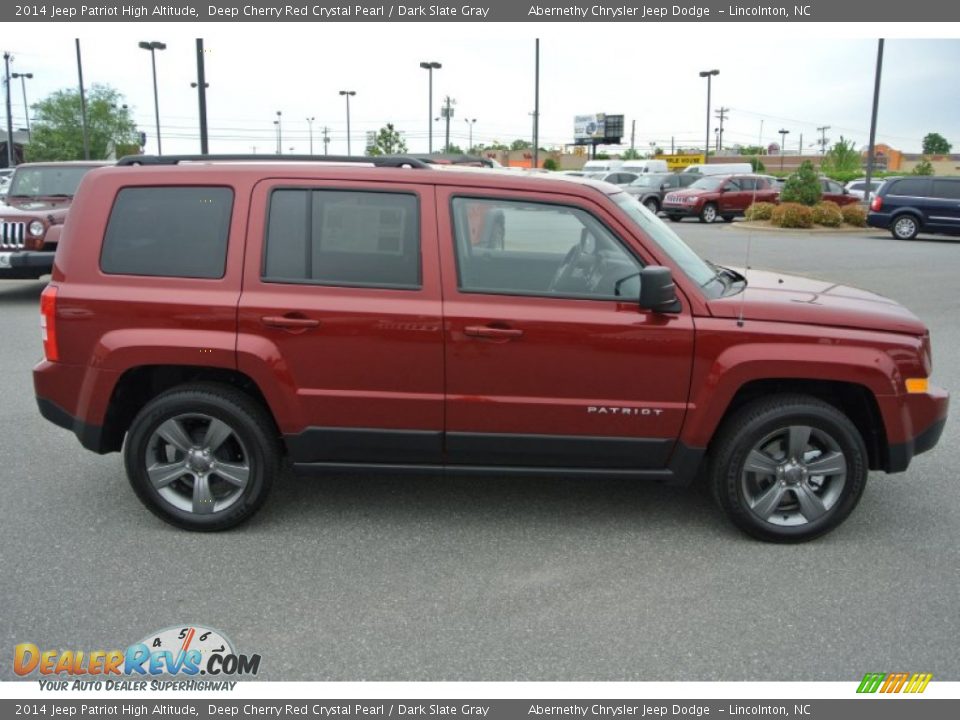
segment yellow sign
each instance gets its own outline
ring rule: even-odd
[[[683,154],[673,155],[665,154],[657,156],[657,159],[665,160],[670,171],[681,170],[691,165],[705,163],[705,158],[703,154]]]

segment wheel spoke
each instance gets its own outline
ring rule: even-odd
[[[232,435],[232,430],[227,424],[213,417],[210,422],[205,434],[202,445],[206,449],[213,453]]]
[[[163,423],[158,427],[156,432],[166,441],[182,452],[186,453],[192,448],[194,444],[181,423],[177,418],[171,418]]]
[[[214,512],[214,499],[211,490],[208,475],[195,475],[192,499],[192,511],[197,514],[208,514]]]
[[[831,476],[846,473],[846,463],[845,458],[842,452],[834,451],[825,453],[811,462],[807,463],[806,468],[809,475],[816,475]]]
[[[744,466],[744,471],[767,475],[775,475],[778,467],[778,462],[765,453],[758,450],[752,450],[747,457]]]
[[[176,462],[174,463],[155,463],[146,469],[151,482],[155,488],[159,489],[167,486],[188,472],[183,462]]]
[[[797,460],[802,460],[810,438],[811,430],[810,426],[792,426],[789,428],[788,449],[788,457]]]
[[[246,465],[218,462],[212,471],[216,475],[232,485],[241,488],[246,486],[249,476],[249,467]]]
[[[785,489],[778,483],[774,483],[765,491],[761,494],[751,506],[752,510],[759,516],[765,519],[772,515],[779,505]]]
[[[806,484],[800,484],[794,488],[794,494],[799,504],[801,513],[808,522],[813,522],[825,514],[827,510],[820,497]]]

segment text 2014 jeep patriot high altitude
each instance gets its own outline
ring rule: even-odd
[[[735,524],[754,536],[779,542],[811,539],[838,525],[858,503],[870,468],[895,474],[937,443],[947,417],[948,393],[931,385],[931,344],[926,326],[899,304],[866,291],[776,273],[732,270],[703,261],[631,195],[604,183],[478,170],[433,169],[413,158],[377,158],[364,164],[144,157],[92,173],[83,180],[67,220],[50,284],[41,298],[44,358],[33,371],[40,412],[98,454],[123,450],[130,483],[151,512],[183,528],[217,531],[237,524],[259,509],[284,460],[304,474],[346,469],[542,476],[617,477],[685,483],[706,470],[717,500]]]

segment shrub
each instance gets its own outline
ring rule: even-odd
[[[925,176],[929,176],[934,175],[934,169],[928,158],[924,157],[914,168],[912,171],[912,175]]]
[[[821,189],[820,180],[810,161],[804,161],[796,172],[789,176],[781,192],[781,200],[786,203],[798,203],[809,206],[815,205],[821,199]]]
[[[810,207],[797,203],[782,203],[774,208],[771,215],[771,223],[777,227],[790,228],[810,228],[813,224],[813,214]]]
[[[860,227],[866,226],[867,211],[862,206],[855,204],[850,204],[841,208],[841,214],[845,223],[853,226]]]
[[[814,223],[829,227],[837,227],[841,225],[843,221],[843,216],[839,207],[836,203],[829,201],[825,201],[819,203],[812,208],[812,218]]]
[[[748,220],[769,220],[773,211],[776,206],[772,203],[764,202],[758,202],[750,205],[745,211],[745,218]]]
[[[543,161],[542,167],[546,170],[555,171],[559,169],[559,166],[555,158],[548,158]]]
[[[766,171],[766,167],[762,161],[756,156],[748,158],[754,172],[758,173],[762,173]]]

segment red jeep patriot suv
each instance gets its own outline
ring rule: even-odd
[[[226,157],[134,157],[86,176],[78,190],[41,304],[44,356],[33,372],[40,412],[96,453],[123,451],[131,487],[154,514],[185,529],[218,530],[234,526],[259,509],[284,461],[299,472],[366,471],[633,478],[682,483],[705,470],[719,504],[740,529],[765,540],[798,541],[822,535],[847,517],[861,497],[869,469],[898,472],[938,441],[947,416],[948,394],[930,383],[931,347],[926,326],[899,304],[866,291],[776,273],[732,270],[706,263],[632,196],[608,184],[477,169],[435,169],[414,158],[387,157],[337,162],[296,162]]]

